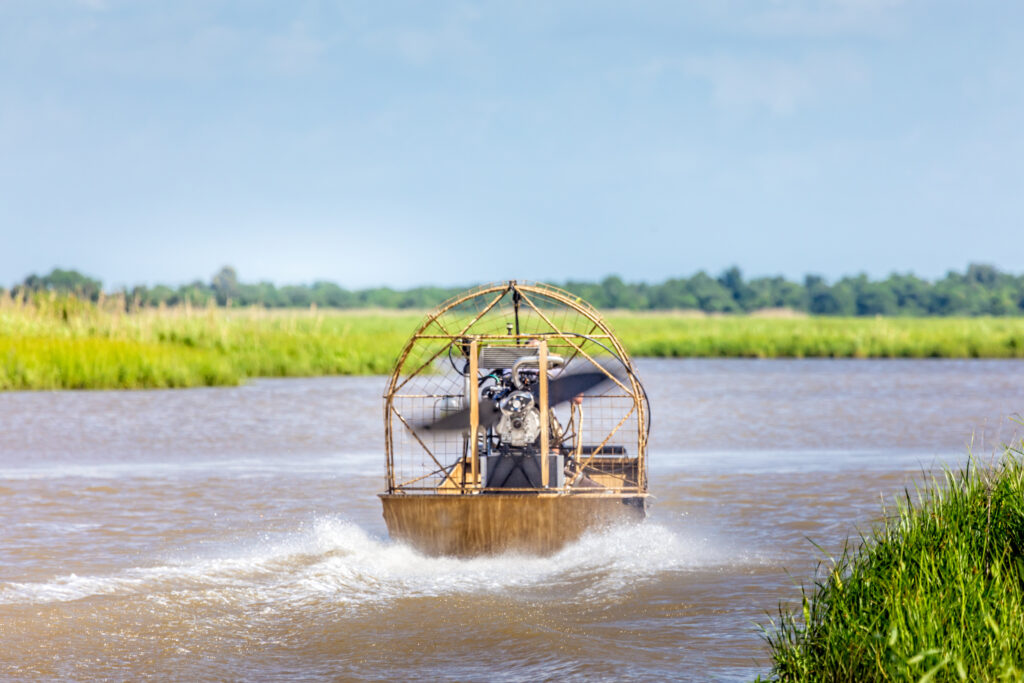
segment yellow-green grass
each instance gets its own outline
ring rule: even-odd
[[[349,311],[192,308],[146,309],[126,315],[121,301],[92,304],[70,298],[42,297],[26,303],[0,296],[0,389],[145,388],[232,385],[254,377],[312,376],[344,374],[381,374],[389,372],[404,342],[422,320],[424,311]],[[611,312],[607,318],[632,355],[666,357],[990,357],[995,358],[1024,357],[1024,318],[903,319],[707,317],[674,314]]]
[[[973,318],[762,318],[749,316],[697,317],[666,314],[612,314],[608,319],[632,355],[660,357],[748,357],[767,358],[790,357],[880,358],[1024,358],[1024,318],[977,317]]]
[[[131,388],[147,388],[232,385],[253,377],[315,376],[345,374],[382,374],[389,371],[403,343],[422,317],[422,313],[281,311],[205,309],[153,309],[127,314],[73,301],[43,300],[34,305],[0,304],[0,389]]]
[[[895,511],[863,538],[860,547],[849,546],[810,593],[805,591],[800,610],[780,609],[780,619],[764,631],[774,661],[770,681],[1024,681],[1024,469],[1019,448],[1007,448],[1001,464],[956,474],[947,470],[944,477],[898,501]]]

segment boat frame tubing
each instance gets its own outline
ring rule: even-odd
[[[414,377],[427,370],[435,360],[457,343],[468,345],[469,377],[478,376],[480,342],[498,340],[519,342],[525,339],[538,339],[541,368],[545,366],[549,341],[557,339],[573,349],[572,357],[581,356],[606,373],[623,391],[623,397],[632,398],[633,405],[602,443],[603,448],[631,415],[635,414],[637,423],[636,486],[606,489],[607,493],[645,495],[647,483],[646,456],[648,415],[645,395],[636,376],[628,353],[598,312],[574,295],[549,285],[523,284],[514,281],[482,286],[453,298],[425,317],[420,326],[403,347],[389,379],[385,400],[386,491],[390,494],[410,494],[416,497],[430,496],[426,491],[434,491],[442,498],[455,498],[490,491],[482,486],[478,448],[479,414],[479,394],[475,391],[469,391],[470,422],[469,457],[463,460],[463,476],[456,479],[429,449],[399,412],[395,402],[401,388]],[[408,430],[444,474],[443,482],[451,482],[455,488],[441,492],[435,487],[421,487],[408,485],[423,479],[418,478],[403,484],[396,483],[394,442],[395,428]],[[530,334],[470,334],[470,329],[499,304],[510,291],[517,296],[523,304],[538,315],[553,331]],[[534,300],[532,296],[541,297],[572,310],[590,321],[594,325],[587,335],[563,332]],[[582,348],[587,338],[608,343],[627,371],[625,378],[616,377]],[[475,298],[483,298],[487,303],[457,332],[450,334],[442,319],[445,313]],[[421,340],[444,340],[448,342],[410,372],[403,372],[413,350]],[[541,454],[549,451],[547,423],[547,376],[542,371],[540,384],[541,434]],[[582,495],[569,488],[573,482],[567,481],[564,489],[548,489],[548,467],[542,467],[542,497],[550,493]],[[426,333],[433,324],[446,334]],[[600,449],[596,449],[585,462],[588,466]],[[579,479],[584,466],[573,480]]]

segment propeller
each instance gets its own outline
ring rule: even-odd
[[[623,377],[611,371],[591,370],[587,371],[564,374],[548,382],[548,400],[550,408],[570,400],[579,395],[590,393],[596,388],[610,380],[609,373],[621,381]],[[421,429],[437,431],[466,430],[470,425],[470,408],[466,407],[442,417],[435,421],[418,425]],[[502,415],[498,400],[488,399],[481,399],[479,403],[479,425],[483,430],[498,423]]]
[[[426,430],[443,431],[468,429],[470,425],[470,411],[468,407],[449,414],[433,422],[420,424],[419,427]],[[502,414],[499,407],[499,400],[483,399],[479,403],[479,424],[482,429],[486,429],[498,423]]]

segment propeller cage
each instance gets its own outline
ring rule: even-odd
[[[384,397],[388,492],[468,495],[494,493],[595,492],[601,489],[627,493],[646,491],[646,453],[649,407],[632,362],[622,345],[595,310],[575,296],[548,285],[512,281],[480,287],[453,298],[429,314],[407,342],[391,374]],[[506,471],[523,475],[494,476]]]

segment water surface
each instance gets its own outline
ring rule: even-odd
[[[383,487],[381,377],[263,380],[238,388],[135,392],[7,393],[0,396],[0,670],[2,678],[241,679],[396,678],[518,680],[538,678],[748,680],[770,667],[756,624],[799,595],[798,583],[810,580],[821,555],[809,538],[829,552],[879,517],[881,504],[937,466],[962,463],[969,445],[982,460],[1017,434],[1008,416],[1024,411],[1024,361],[641,360],[639,366],[652,406],[651,488],[657,499],[650,521],[638,528],[614,530],[585,538],[552,557],[427,558],[388,540],[375,494]]]

